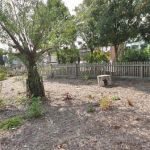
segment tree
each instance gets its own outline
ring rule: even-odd
[[[150,43],[150,1],[148,0],[141,0],[143,1],[139,1],[137,9],[138,19],[139,17],[138,23],[139,21],[138,31],[143,39],[147,42]]]
[[[82,4],[78,5],[80,6],[76,8],[76,21],[78,32],[78,36],[83,39],[83,40],[86,44],[87,48],[89,48],[91,52],[91,56],[93,53],[94,49],[97,45],[98,40],[97,35],[97,31],[95,30],[96,28],[96,23],[94,19],[91,15],[91,9],[94,9],[91,6],[93,1],[91,0],[84,0]]]
[[[108,1],[110,0],[104,1],[102,2],[104,3],[100,3],[99,0],[96,0],[96,5],[99,6],[99,5],[101,6],[96,8],[93,13],[99,12],[98,13],[95,18],[95,20],[98,20],[97,24],[99,36],[99,40],[100,44],[104,45],[105,44],[114,46],[115,50],[116,58],[118,57],[118,48],[120,44],[125,42],[129,39],[135,38],[138,34],[137,29],[138,22],[137,24],[136,10],[137,4],[134,0],[123,1],[125,0],[116,0]]]
[[[88,44],[86,45],[91,45],[91,42],[93,47],[108,46],[114,46],[115,48],[116,57],[118,57],[118,49],[119,45],[127,41],[128,39],[137,37],[138,34],[137,29],[138,24],[137,11],[137,4],[138,6],[137,0],[94,0],[92,1],[88,0],[83,1],[85,2],[82,6],[78,8],[80,13],[77,17],[81,18],[81,23],[79,32],[85,35],[85,39],[89,39],[90,40],[85,40]]]
[[[67,47],[66,47],[58,51],[57,52],[57,57],[58,61],[60,64],[73,63],[77,61],[78,61],[79,57],[79,50],[75,48],[71,48],[71,49]]]
[[[66,21],[69,14],[67,9],[64,5],[60,0],[49,0],[45,3],[40,0],[12,0],[8,1],[6,0],[2,11],[0,11],[0,24],[1,36],[1,40],[10,46],[16,49],[17,53],[16,55],[22,60],[27,69],[28,76],[27,81],[27,89],[29,96],[41,97],[45,97],[44,87],[42,82],[42,78],[40,76],[38,72],[37,65],[37,61],[41,55],[50,50],[54,47],[52,37],[56,25],[61,24],[65,19]]]

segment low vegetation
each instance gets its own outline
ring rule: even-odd
[[[112,101],[108,98],[110,97],[103,97],[100,101],[100,106],[102,110],[107,110],[111,108],[112,106]]]
[[[89,105],[88,105],[87,109],[87,113],[91,113],[95,112],[95,109],[93,105],[91,104]]]
[[[110,98],[114,101],[116,101],[121,100],[119,96],[113,96]]]
[[[85,72],[86,73],[82,73],[81,78],[83,80],[88,80],[92,78],[90,74]]]
[[[0,129],[7,130],[14,129],[20,126],[24,123],[24,121],[23,117],[19,116],[14,116],[16,117],[12,117],[1,122],[0,125]]]
[[[2,67],[0,69],[0,81],[5,80],[7,76],[7,72],[6,68]]]
[[[0,101],[0,109],[1,109],[5,108],[5,104],[3,100],[1,98]]]
[[[31,101],[31,105],[30,103],[27,109],[26,116],[28,119],[37,118],[41,117],[43,114],[43,110],[40,98],[37,98],[33,97]]]
[[[24,125],[22,124],[26,122],[25,121],[35,118],[38,118],[42,116],[43,115],[43,111],[41,102],[40,98],[36,98],[34,96],[31,100],[31,101],[30,105],[29,103],[25,114],[21,116],[15,116],[4,120],[0,122],[0,129],[5,130],[15,129],[22,125]],[[5,107],[5,105],[3,101],[4,100],[0,100],[0,109],[4,107]],[[27,99],[24,98],[26,102],[27,104],[28,102],[27,103]],[[21,99],[21,103],[22,101],[24,99]]]

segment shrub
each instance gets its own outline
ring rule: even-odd
[[[107,97],[103,97],[100,101],[100,108],[101,106],[102,110],[106,110],[110,109],[112,105],[112,101]]]
[[[84,59],[86,61],[89,63],[97,63],[108,62],[109,60],[109,58],[108,53],[100,51],[101,50],[96,50],[98,51],[94,51],[93,54],[90,53],[85,56]]]
[[[23,118],[19,116],[16,116],[5,120],[0,123],[0,129],[7,130],[19,127],[20,126],[23,124],[24,120]]]
[[[150,59],[150,51],[147,49],[136,50],[132,49],[127,49],[123,55],[121,56],[120,61],[128,62],[137,61],[149,61]]]
[[[33,97],[31,103],[32,104],[29,104],[27,111],[26,117],[30,119],[34,118],[38,118],[42,116],[43,114],[42,104],[41,103],[40,98]]]

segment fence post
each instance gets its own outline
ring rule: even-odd
[[[76,78],[78,78],[79,72],[78,74],[78,69],[79,65],[77,64],[75,64],[75,68]]]
[[[51,70],[51,78],[54,78],[54,73],[53,66],[54,65],[50,64]]]
[[[106,64],[103,64],[104,72],[105,75],[106,73]]]
[[[143,64],[141,62],[140,73],[140,77],[143,78]]]

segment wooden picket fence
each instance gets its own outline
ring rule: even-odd
[[[116,62],[118,63],[109,64],[111,63],[99,64],[86,64],[88,63],[82,64],[56,64],[50,65],[38,66],[39,72],[41,76],[50,77],[54,77],[73,78],[83,78],[81,77],[88,78],[95,78],[99,75],[101,75],[106,74],[111,75],[114,77],[134,78],[145,78],[150,79],[150,62]],[[24,66],[20,68],[16,67],[14,68],[8,68],[10,74],[17,75],[26,74],[26,70]]]
[[[111,63],[103,64],[73,64],[51,65],[51,76],[54,77],[60,77],[73,78],[77,78],[87,76],[91,78],[94,78],[98,76],[96,75],[109,74],[115,77],[135,78],[150,78],[150,62],[119,62],[117,63],[109,64]]]

